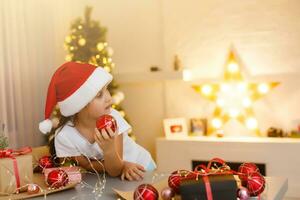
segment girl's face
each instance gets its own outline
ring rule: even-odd
[[[106,85],[86,107],[88,113],[91,118],[97,119],[101,116],[105,114],[109,114],[111,110],[112,102],[112,98],[109,91],[108,92],[107,85]]]

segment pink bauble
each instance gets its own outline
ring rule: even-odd
[[[30,183],[29,185],[28,183],[27,192],[29,195],[34,194],[36,194],[40,192],[40,189],[38,185],[36,184]]]
[[[241,200],[248,200],[250,198],[250,194],[249,191],[246,187],[240,186],[238,189],[237,193],[237,197]]]
[[[139,186],[138,186],[135,191],[134,194],[134,200],[157,200],[159,196],[159,194],[157,190],[150,184],[143,184]]]
[[[175,193],[179,194],[179,188],[181,181],[185,179],[189,179],[193,178],[194,175],[189,171],[185,170],[179,170],[172,172],[173,173],[169,176],[168,180],[168,183],[169,187],[173,189],[175,192]]]
[[[163,188],[161,192],[161,196],[163,200],[170,200],[175,196],[175,192],[172,188],[166,187],[164,188]]]
[[[265,178],[258,172],[254,172],[248,175],[247,183],[247,187],[249,191],[251,197],[252,196],[256,196],[260,194],[264,191],[265,185]]]

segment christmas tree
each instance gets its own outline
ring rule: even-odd
[[[4,132],[5,128],[5,124],[1,123],[0,124],[1,124],[0,131],[0,149],[4,149],[8,147],[8,139],[9,138],[5,137]]]
[[[115,65],[112,61],[111,57],[113,53],[113,48],[109,47],[106,38],[107,29],[105,27],[101,26],[99,22],[91,19],[92,8],[88,6],[85,10],[84,19],[80,18],[76,19],[71,25],[71,32],[65,39],[65,47],[68,52],[65,58],[66,61],[73,61],[93,64],[93,65],[102,67],[108,72],[112,73]],[[118,90],[118,85],[114,80],[109,84],[108,89],[112,96],[114,103],[112,107],[120,112],[120,113],[126,120],[126,115],[123,109],[120,104],[124,100],[124,93]]]
[[[0,135],[0,149],[4,149],[8,147],[8,141],[7,137],[6,137],[2,135]]]

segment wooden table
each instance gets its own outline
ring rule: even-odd
[[[147,172],[144,180],[139,182],[135,181],[134,182],[122,181],[118,178],[107,177],[107,180],[103,196],[97,199],[109,200],[118,199],[117,195],[115,193],[112,189],[113,188],[124,191],[129,190],[133,190],[139,185],[143,183],[152,183],[153,172]],[[278,177],[266,177],[267,187],[263,194],[261,199],[270,200],[282,200],[288,188],[288,182],[286,178]],[[67,200],[71,199],[75,200],[75,199],[79,200],[80,199],[84,200],[91,199],[96,199],[94,194],[93,194],[91,189],[83,188],[78,184],[75,188],[68,190],[55,193],[47,195],[47,200]],[[86,175],[83,180],[87,183],[91,185],[95,184],[97,180],[97,175]],[[37,197],[32,200],[43,200],[45,197]],[[159,178],[156,178],[155,181],[159,181]],[[255,197],[251,199],[256,199]]]

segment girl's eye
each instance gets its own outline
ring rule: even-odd
[[[101,92],[96,96],[100,98],[103,96],[103,92]]]
[[[106,91],[107,91],[107,87],[103,88],[105,89],[101,89],[103,90],[99,93],[98,93],[97,97],[101,98]]]

